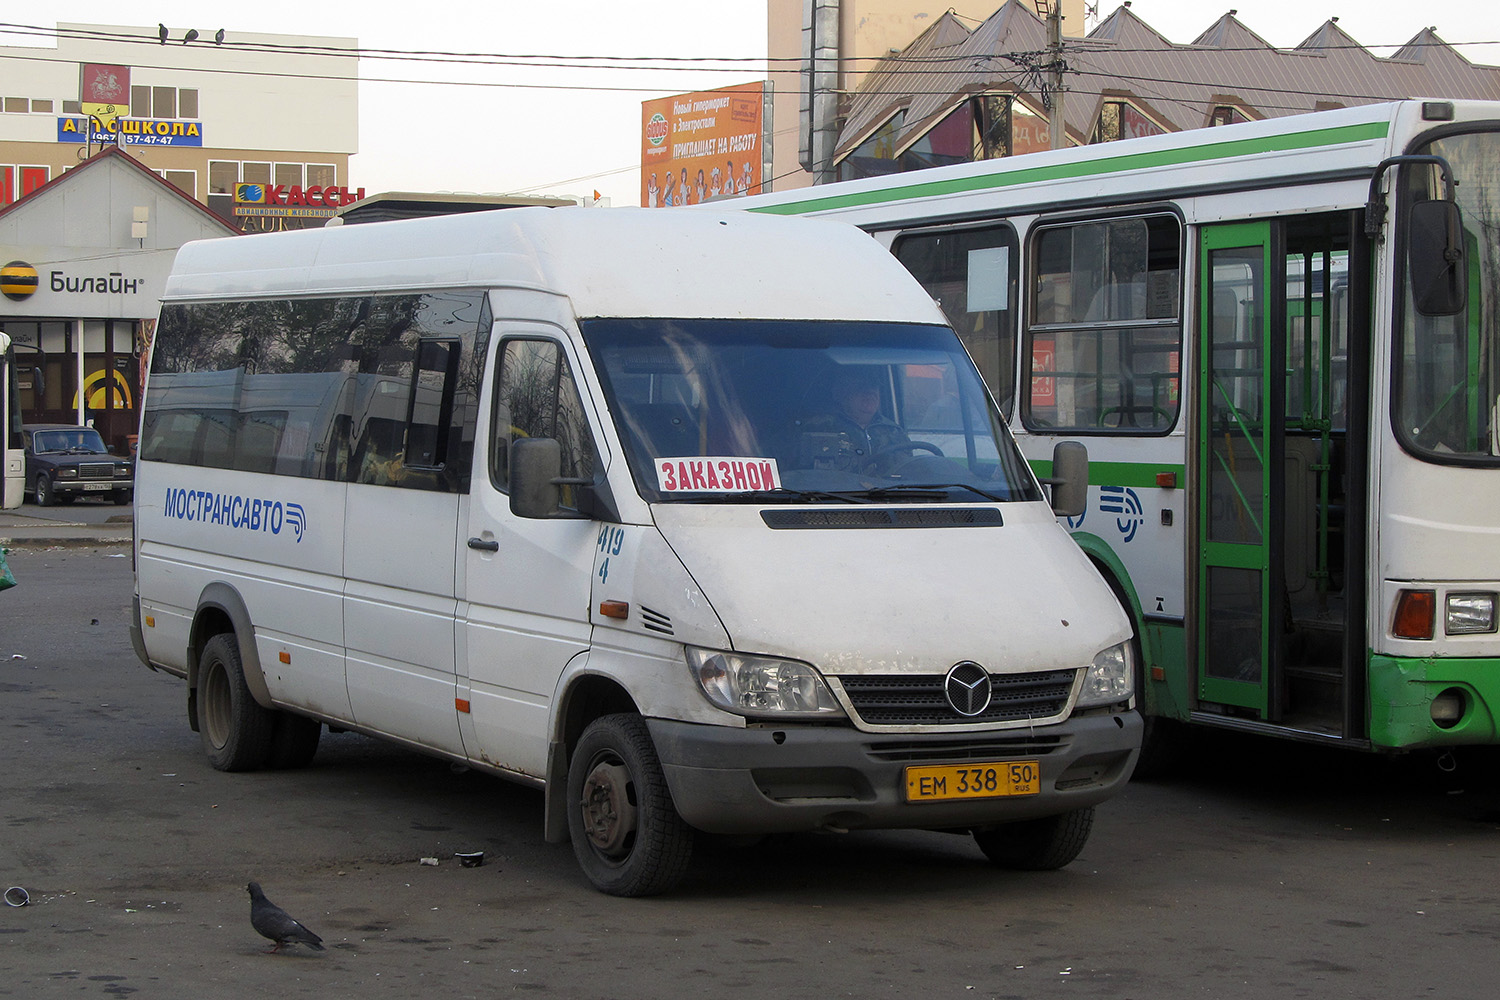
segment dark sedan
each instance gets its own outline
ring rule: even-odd
[[[80,496],[107,498],[119,505],[130,503],[133,493],[133,461],[109,454],[97,430],[92,428],[60,424],[23,426],[26,484],[31,497],[41,506],[72,502]]]

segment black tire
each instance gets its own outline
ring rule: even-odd
[[[323,726],[318,721],[282,711],[277,713],[268,763],[273,769],[300,769],[311,763],[317,751]]]
[[[114,490],[111,494],[111,498],[114,504],[118,506],[128,505],[132,499],[132,491],[128,490]]]
[[[997,866],[1013,870],[1040,871],[1060,869],[1073,861],[1085,846],[1094,821],[1094,807],[1086,807],[1057,815],[973,832],[976,843],[989,860]]]
[[[47,507],[55,506],[57,500],[57,496],[50,479],[44,472],[37,476],[35,483],[35,500],[38,506]]]
[[[196,705],[200,736],[210,762],[215,769],[223,771],[259,770],[269,764],[276,725],[276,713],[257,705],[248,689],[235,636],[231,633],[221,633],[211,638],[204,647],[199,664]]]
[[[574,853],[587,878],[601,891],[614,896],[635,897],[659,894],[673,888],[686,873],[691,859],[694,832],[677,813],[645,722],[635,714],[616,714],[598,718],[586,728],[571,754],[567,783],[569,833]]]

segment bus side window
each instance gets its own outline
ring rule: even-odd
[[[904,234],[896,240],[891,251],[928,291],[956,331],[1005,415],[1011,415],[1015,391],[1016,309],[1019,258],[1015,231],[1008,223],[975,228]]]
[[[1176,421],[1180,395],[1181,320],[1180,315],[1181,227],[1175,216],[1162,215],[1053,226],[1041,230],[1036,238],[1032,267],[1033,296],[1024,352],[1030,377],[1023,418],[1029,427],[1041,430],[1064,429],[1077,433],[1098,432],[1166,433]]]
[[[565,354],[557,341],[534,339],[511,339],[501,343],[491,424],[490,477],[496,489],[509,492],[509,448],[514,439],[530,437],[557,438],[562,449],[561,477],[592,479],[595,466],[595,450],[582,401]],[[572,506],[573,487],[564,487],[563,506]]]

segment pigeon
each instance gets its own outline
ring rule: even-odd
[[[247,887],[252,900],[251,913],[252,926],[259,934],[275,943],[270,952],[275,953],[285,945],[302,943],[314,950],[320,951],[324,950],[320,937],[305,927],[283,910],[267,899],[258,883],[250,882]]]

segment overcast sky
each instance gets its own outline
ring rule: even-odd
[[[641,102],[650,98],[762,79],[766,43],[765,0],[713,0],[690,5],[630,0],[400,0],[371,0],[359,5],[309,3],[304,0],[258,0],[206,15],[203,0],[155,0],[148,4],[101,0],[49,0],[13,8],[3,18],[12,23],[51,26],[57,22],[152,25],[163,21],[176,37],[188,28],[355,37],[363,48],[574,57],[625,57],[608,70],[500,65],[479,68],[362,60],[359,153],[352,160],[350,182],[369,191],[420,190],[587,195],[597,189],[617,206],[637,203]],[[1403,0],[1234,0],[1134,0],[1131,10],[1174,42],[1188,42],[1233,5],[1241,21],[1275,46],[1294,46],[1332,15],[1355,40],[1372,47],[1400,45],[1430,23],[1449,42],[1500,42],[1500,5],[1490,0],[1456,0],[1429,7]],[[1500,65],[1500,44],[1487,48],[1460,47],[1470,61]],[[642,69],[648,56],[690,60],[672,69]],[[1109,15],[1117,0],[1100,0],[1100,14]],[[411,82],[373,82],[372,76]]]

